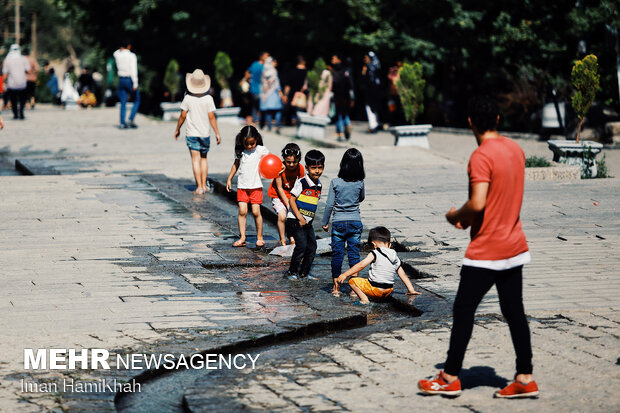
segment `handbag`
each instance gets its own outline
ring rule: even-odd
[[[293,98],[291,102],[291,106],[299,108],[305,109],[307,105],[307,99],[306,95],[302,92],[299,91],[294,93]]]

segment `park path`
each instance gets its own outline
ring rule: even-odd
[[[196,329],[199,336],[217,337],[219,331],[269,322],[269,315],[251,312],[260,298],[239,296],[222,291],[207,292],[194,288],[197,282],[210,285],[231,283],[215,271],[205,271],[203,262],[257,259],[248,251],[229,251],[234,232],[162,196],[143,176],[160,174],[173,181],[192,185],[191,170],[185,143],[172,140],[174,125],[139,116],[139,130],[115,130],[117,111],[112,109],[70,112],[42,105],[28,114],[27,122],[9,121],[0,135],[0,150],[10,163],[17,159],[36,170],[62,175],[0,176],[2,228],[0,280],[3,284],[0,325],[6,333],[0,341],[0,352],[7,355],[1,369],[6,379],[0,383],[0,409],[34,411],[55,406],[58,400],[33,397],[27,405],[14,390],[14,381],[19,379],[22,347],[71,347],[144,348],[164,340],[188,340],[182,329]],[[618,347],[618,302],[620,295],[620,234],[619,179],[588,181],[527,182],[522,218],[534,260],[525,270],[525,305],[529,314],[545,319],[557,315],[583,321],[586,330],[563,324],[562,334],[543,334],[550,330],[541,323],[537,355],[556,371],[562,371],[549,347],[563,342],[604,361],[599,362],[580,355],[583,369],[604,367],[603,376],[612,389],[618,389],[618,375],[607,350]],[[438,134],[431,135],[431,152],[415,148],[394,148],[386,133],[371,136],[355,133],[352,140],[358,143],[365,157],[367,198],[361,209],[365,228],[383,224],[393,231],[397,240],[412,251],[401,255],[422,277],[416,284],[451,301],[457,288],[459,263],[468,239],[467,233],[455,230],[445,222],[444,213],[453,205],[459,206],[466,199],[465,153],[474,148],[473,136]],[[211,150],[209,161],[211,178],[222,180],[232,164],[233,142],[238,126],[220,124],[224,142]],[[336,174],[344,148],[323,147],[327,160],[324,188]],[[402,335],[402,348],[432,345],[412,328]],[[289,137],[265,133],[265,145],[277,154]],[[506,332],[493,323],[478,340],[506,339]],[[482,314],[499,314],[495,296],[491,294],[480,309]],[[436,360],[424,359],[409,373],[416,377],[428,373],[428,363],[442,360],[436,353]],[[519,140],[526,151],[541,152],[541,143]],[[304,309],[289,301],[285,315],[304,315]],[[579,339],[589,329],[600,334],[594,344]],[[349,402],[359,395],[348,381],[340,384],[352,390],[345,397]],[[610,152],[610,170],[620,171],[614,150]],[[423,333],[446,340],[446,328]],[[340,352],[346,345],[331,344],[331,352]],[[387,367],[373,361],[373,367],[387,373]],[[307,142],[300,142],[303,153],[313,146]],[[502,350],[494,347],[493,364]],[[329,273],[320,273],[321,280],[329,282]],[[397,410],[403,406],[397,402],[387,410]],[[304,393],[281,398],[303,398]],[[204,203],[200,198],[186,202]]]

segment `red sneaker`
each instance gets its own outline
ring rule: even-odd
[[[446,382],[443,377],[441,370],[435,377],[429,380],[420,380],[418,383],[418,388],[424,393],[432,395],[437,394],[455,397],[461,395],[461,384],[459,379],[456,380],[450,383]]]
[[[514,382],[499,391],[495,392],[494,397],[499,398],[537,398],[539,395],[539,390],[535,380],[525,384],[515,380]]]

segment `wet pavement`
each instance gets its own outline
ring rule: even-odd
[[[458,267],[468,236],[447,226],[442,213],[466,197],[465,160],[474,138],[441,133],[431,135],[431,152],[413,148],[393,149],[389,135],[366,136],[355,132],[353,141],[363,149],[367,170],[367,199],[361,208],[365,228],[384,224],[393,230],[405,268],[425,294],[410,301],[399,286],[394,301],[363,309],[351,306],[349,297],[331,298],[329,256],[317,257],[314,271],[321,280],[291,283],[281,277],[288,261],[271,257],[263,250],[231,248],[237,232],[236,205],[213,193],[198,197],[191,194],[191,171],[184,143],[172,141],[173,125],[139,117],[139,130],[120,131],[112,127],[118,113],[108,109],[69,113],[42,106],[32,113],[27,123],[7,122],[3,152],[8,170],[15,160],[35,176],[3,176],[0,188],[2,223],[2,308],[0,349],[4,355],[0,385],[0,411],[113,411],[115,394],[19,394],[16,385],[23,376],[46,380],[70,377],[94,380],[105,376],[126,380],[136,377],[145,385],[143,393],[116,399],[117,406],[127,411],[177,411],[182,407],[201,412],[208,406],[263,411],[376,410],[377,397],[383,410],[396,411],[414,407],[491,412],[505,407],[489,400],[490,391],[512,377],[511,346],[493,291],[482,306],[472,344],[477,350],[466,359],[467,395],[455,402],[417,397],[411,383],[439,368],[447,347],[450,305],[458,280]],[[613,394],[618,389],[617,352],[619,338],[618,297],[618,179],[527,183],[522,218],[535,261],[525,271],[525,300],[535,339],[535,362],[547,395],[539,404],[523,403],[514,410],[619,410]],[[170,373],[117,370],[25,373],[20,363],[25,345],[42,348],[103,347],[120,352],[192,354],[205,351],[262,353],[265,361],[256,371],[219,372],[217,376],[199,371]],[[232,160],[232,138],[238,126],[221,124],[224,142],[209,154],[210,178],[221,184]],[[344,149],[324,147],[328,161],[323,181],[327,189]],[[553,381],[553,374],[563,374],[573,388],[585,388],[589,394],[563,394],[562,381]],[[266,145],[275,152],[288,141],[286,137],[265,133]],[[519,141],[526,152],[544,149],[539,142]],[[276,244],[274,227],[267,224],[268,247]],[[314,145],[299,141],[304,152]],[[594,388],[600,379],[609,386]]]
[[[370,320],[410,317],[420,312],[401,291],[394,294],[400,301],[366,309],[353,307],[349,298],[336,299],[330,295],[329,256],[317,256],[315,270],[322,280],[292,283],[283,277],[289,260],[267,255],[267,249],[234,248],[230,245],[236,237],[236,205],[214,193],[196,197],[183,182],[153,175],[127,176],[76,173],[69,175],[18,176],[4,187],[5,196],[26,181],[36,192],[22,194],[5,217],[13,217],[3,228],[25,245],[35,233],[46,254],[53,254],[52,267],[69,263],[78,272],[66,271],[67,284],[63,285],[57,272],[39,265],[48,258],[31,261],[31,286],[26,294],[32,298],[45,296],[49,306],[51,319],[61,316],[66,319],[98,297],[97,304],[117,314],[114,318],[126,325],[122,332],[130,337],[146,336],[140,324],[153,331],[150,341],[117,350],[182,354],[221,349],[231,345],[250,346],[287,341],[365,325]],[[149,392],[151,379],[145,380],[145,391],[135,400],[131,397],[119,399],[119,407],[138,404],[136,411],[144,411],[144,400],[159,400],[158,405],[181,403],[182,393],[174,397],[178,382],[186,382],[185,374],[192,377],[195,372],[177,373],[173,380],[163,376],[154,393]],[[64,393],[57,396],[56,403],[71,411],[91,411],[109,408],[114,394],[80,393]],[[30,334],[40,343],[48,342],[36,330],[46,325],[29,319],[28,333],[16,328],[15,320],[3,320],[3,327],[21,332],[10,339],[17,345]],[[14,284],[6,291],[12,299],[10,311],[19,314],[25,303],[22,289]],[[47,197],[55,192],[59,205],[47,203],[48,211],[38,209],[31,201],[37,196]],[[102,372],[85,373],[68,372],[65,377],[87,379],[107,376]],[[144,372],[122,370],[113,377],[127,380]],[[14,254],[5,270],[16,269],[25,262]],[[266,239],[275,245],[275,228],[268,223],[265,227]],[[429,293],[417,301],[428,306],[440,299]],[[31,400],[33,409],[48,404],[44,398],[38,395]],[[10,385],[28,376],[18,374],[6,376]],[[58,375],[32,375],[41,383]],[[94,340],[106,342],[111,338],[98,332]],[[86,325],[69,329],[72,334],[90,328]],[[44,229],[28,236],[27,230],[38,226]],[[109,300],[101,300],[102,288],[108,292]],[[76,295],[66,289],[71,284],[77,286]],[[100,278],[105,267],[112,278]],[[88,209],[82,210],[75,202],[81,202]],[[157,391],[158,386],[168,386],[165,391]],[[49,291],[37,289],[54,285]],[[109,252],[99,256],[96,250]]]
[[[248,316],[242,320],[226,320],[231,329],[248,329],[252,323],[248,322],[249,315],[257,317],[255,333],[251,343],[237,344],[234,349],[236,354],[257,347],[262,341],[258,339],[265,333],[265,317],[273,326],[268,348],[278,343],[304,340],[315,336],[367,325],[381,325],[380,329],[387,328],[384,324],[410,320],[424,311],[433,312],[438,316],[440,311],[445,311],[445,301],[426,291],[420,297],[406,297],[404,288],[398,288],[393,301],[361,309],[350,306],[352,300],[347,297],[348,288],[344,288],[342,299],[330,296],[331,286],[324,277],[317,281],[304,281],[292,282],[283,277],[288,267],[288,259],[266,255],[270,247],[277,245],[275,227],[267,222],[265,228],[267,248],[255,249],[256,258],[252,260],[230,260],[200,261],[204,269],[192,274],[184,272],[182,276],[195,287],[206,294],[231,294],[239,298],[239,306]],[[195,390],[197,383],[205,382],[205,375],[211,375],[211,371],[191,370],[168,372],[145,381],[141,392],[125,394],[116,401],[117,410],[124,412],[137,412],[165,407],[166,411],[181,411],[184,394]],[[195,196],[181,183],[160,175],[142,177],[168,198],[172,199],[204,219],[212,220],[232,231],[236,226],[236,205],[226,198],[211,194]],[[324,275],[330,273],[330,254],[316,257],[312,273]],[[255,242],[255,236],[249,235],[249,242]],[[235,239],[231,237],[225,241],[229,244]],[[230,253],[243,250],[232,249]]]

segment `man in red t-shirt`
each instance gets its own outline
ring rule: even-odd
[[[499,111],[497,106],[490,98],[476,97],[469,102],[468,120],[479,146],[472,154],[468,165],[469,187],[469,200],[459,209],[451,208],[446,217],[451,224],[460,229],[471,227],[471,241],[465,254],[461,271],[461,277],[453,309],[453,322],[448,353],[444,368],[434,379],[419,381],[418,386],[423,393],[457,396],[462,392],[459,377],[466,349],[472,333],[475,311],[484,296],[495,283],[497,288],[501,310],[509,326],[516,355],[516,380],[503,389],[496,392],[494,397],[509,398],[538,397],[539,391],[532,375],[532,356],[529,326],[524,312],[522,296],[522,267],[531,260],[519,215],[523,197],[525,158],[523,151],[516,143],[498,133]]]

